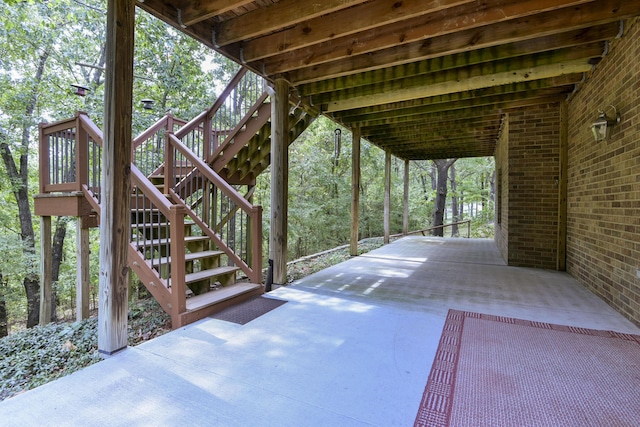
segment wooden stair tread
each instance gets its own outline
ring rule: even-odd
[[[130,227],[134,229],[155,228],[161,228],[166,227],[170,225],[171,224],[167,221],[168,222],[164,222],[158,223],[159,222],[143,223],[132,223],[131,222]],[[193,221],[185,221],[184,224],[186,226],[193,226],[197,224]]]
[[[148,245],[171,244],[171,238],[162,238],[158,239],[151,239],[132,243],[136,244],[137,242],[138,247],[143,247]],[[188,243],[204,241],[208,241],[211,239],[207,236],[200,236],[185,236],[183,242]]]
[[[191,297],[186,300],[187,311],[192,311],[224,302],[241,295],[259,290],[262,286],[261,284],[247,283],[238,283],[213,291],[207,292],[203,294]]]
[[[228,274],[234,273],[240,269],[239,267],[231,266],[224,266],[211,269],[203,270],[198,272],[186,274],[185,279],[185,283],[190,283],[198,281],[212,278]]]
[[[208,250],[206,251],[185,253],[185,261],[192,261],[219,256],[224,254],[224,251],[212,250]],[[165,264],[170,262],[171,257],[163,257],[156,259],[159,264]]]

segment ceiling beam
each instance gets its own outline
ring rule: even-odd
[[[301,22],[289,28],[251,40],[243,41],[242,48],[245,61],[250,62],[320,43],[398,22],[406,19],[428,14],[463,4],[474,2],[475,0],[375,0],[351,8],[348,13],[335,13],[318,17]]]
[[[311,57],[306,61],[284,64],[287,58],[282,58],[284,68],[288,68],[287,77],[292,84],[298,84],[338,77],[360,72],[376,70],[393,66],[467,51],[471,48],[483,48],[582,29],[592,26],[610,23],[625,15],[617,13],[609,20],[605,20],[611,13],[604,13],[598,8],[598,13],[584,13],[575,15],[567,13],[547,13],[459,32],[403,44],[394,45],[361,55],[354,54],[340,58],[336,56],[329,62],[315,63],[315,57]],[[272,73],[282,71],[280,65],[264,63],[265,71]],[[626,10],[632,10],[628,3],[624,3]],[[635,7],[640,15],[640,2]],[[601,21],[592,23],[593,19]]]
[[[356,109],[336,112],[331,115],[337,118],[348,121],[351,120],[352,116],[361,116],[386,112],[390,112],[395,110],[400,111],[407,109],[411,109],[438,104],[453,103],[476,98],[489,97],[498,97],[502,95],[509,95],[517,93],[523,93],[534,94],[548,89],[565,90],[582,81],[584,74],[578,73],[545,79],[537,80],[479,89],[468,91],[439,95],[438,96],[378,105]]]
[[[189,26],[210,18],[244,6],[253,2],[254,0],[211,0],[207,1],[197,1],[187,2],[185,6],[181,11],[182,21],[182,25]]]
[[[236,42],[253,38],[268,33],[340,10],[366,2],[368,0],[331,0],[315,1],[283,0],[266,7],[262,7],[216,25],[216,45],[221,47]]]
[[[587,29],[575,30],[538,38],[530,39],[507,44],[465,51],[447,56],[442,56],[361,73],[298,85],[298,93],[302,96],[308,96],[320,93],[348,89],[354,87],[386,82],[391,80],[402,79],[432,72],[485,62],[510,58],[530,54],[605,41],[616,36],[619,31],[619,23],[616,22]]]
[[[363,135],[370,137],[381,137],[397,135],[403,135],[410,132],[420,135],[433,131],[434,128],[443,128],[450,129],[461,128],[460,121],[449,120],[440,122],[415,122],[403,125],[399,124],[392,126],[367,127]],[[498,114],[472,118],[463,121],[464,126],[476,126],[494,122],[502,116]]]
[[[374,132],[381,128],[383,129],[387,128],[391,125],[397,125],[408,126],[422,123],[424,124],[431,123],[434,127],[444,123],[453,121],[458,122],[466,121],[472,119],[490,117],[494,115],[499,118],[503,111],[494,110],[483,107],[476,107],[462,111],[458,111],[431,113],[421,115],[411,116],[408,118],[390,118],[382,120],[373,120],[360,123],[363,135],[367,135],[372,132]]]
[[[339,119],[344,123],[352,125],[364,122],[376,120],[384,120],[390,117],[407,117],[443,111],[451,111],[484,106],[492,107],[494,109],[518,108],[524,105],[530,106],[535,105],[558,101],[566,98],[567,93],[571,92],[572,87],[561,87],[532,92],[522,92],[496,96],[472,98],[467,100],[436,104],[424,106],[355,116],[345,117]]]
[[[421,86],[398,90],[388,93],[377,93],[328,103],[325,112],[331,112],[401,101],[489,87],[554,77],[562,75],[589,71],[593,66],[582,59],[538,66],[518,68],[490,73],[475,74],[475,70],[455,70],[444,72],[445,76],[439,73],[424,80]]]
[[[269,58],[264,60],[264,67],[268,74],[276,74],[347,58],[355,58],[362,55],[389,48],[401,50],[402,46],[418,42],[428,48],[432,38],[447,35],[452,36],[456,33],[465,30],[475,29],[480,38],[486,30],[485,26],[491,25],[495,31],[504,28],[512,29],[517,26],[528,27],[529,32],[541,36],[609,22],[640,12],[640,5],[634,5],[618,0],[599,0],[584,4],[574,5],[585,1],[565,0],[525,0],[478,11],[478,5],[461,6],[457,16],[447,15],[439,19],[434,20],[432,15],[426,15],[378,29],[363,32],[354,37],[345,37]],[[501,44],[520,40],[508,31],[499,31]],[[542,3],[557,3],[553,10],[541,13],[540,7]],[[476,39],[466,39],[466,48],[477,45]],[[572,5],[572,7],[558,8],[558,5]]]
[[[454,76],[458,80],[462,76],[469,77],[486,75],[512,71],[537,68],[548,65],[568,63],[576,61],[593,65],[594,61],[588,62],[593,58],[598,58],[604,53],[604,43],[586,45],[568,48],[531,55],[482,63],[469,66],[463,66],[456,69],[452,68],[438,72],[425,74],[342,90],[314,95],[309,99],[312,105],[330,104],[351,99],[379,95],[390,96],[395,92],[403,90],[410,90],[424,86],[444,82]],[[496,86],[494,84],[488,84],[482,87]],[[567,73],[558,73],[558,75]]]

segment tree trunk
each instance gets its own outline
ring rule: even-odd
[[[439,159],[432,161],[437,172],[436,187],[436,198],[433,216],[433,226],[442,226],[444,222],[444,216],[446,205],[448,171],[451,166],[458,159]],[[443,227],[439,227],[433,230],[432,235],[443,237]]]
[[[56,226],[53,238],[52,253],[52,282],[58,282],[60,268],[63,258],[63,251],[65,238],[67,230],[68,218],[66,217],[58,217],[56,221]],[[51,321],[57,321],[57,304],[58,300],[55,289],[52,290],[51,307]]]
[[[453,224],[451,230],[451,237],[458,237],[459,235],[458,224],[454,224],[460,220],[459,212],[459,208],[457,191],[456,175],[455,164],[452,164],[449,170],[449,176],[452,194],[451,201],[452,199],[452,220]]]
[[[7,285],[4,279],[2,274],[0,274],[0,338],[8,335],[8,317],[6,307],[6,293]]]
[[[486,204],[485,190],[486,186],[486,177],[484,173],[481,176],[481,204],[483,213],[485,212]]]
[[[31,95],[26,106],[22,132],[19,163],[20,167],[18,171],[10,146],[4,139],[0,145],[0,151],[8,176],[13,185],[13,191],[19,211],[19,217],[21,228],[21,239],[23,243],[23,252],[27,260],[34,260],[36,256],[34,233],[28,189],[28,179],[29,175],[28,162],[31,122],[37,101],[39,84],[42,80],[46,63],[49,56],[49,49],[45,49],[39,59]],[[39,277],[34,268],[30,268],[23,281],[27,300],[28,313],[27,324],[28,328],[35,326],[39,323],[39,302],[40,298],[39,291]]]

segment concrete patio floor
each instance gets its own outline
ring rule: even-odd
[[[451,308],[589,328],[640,334],[640,330],[563,272],[505,266],[492,240],[408,237],[271,292],[268,296],[289,302],[243,326],[209,318],[126,351],[76,373],[0,403],[0,425],[17,426],[413,426],[447,312]]]

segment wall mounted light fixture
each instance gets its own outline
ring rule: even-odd
[[[611,135],[611,131],[614,126],[619,123],[621,119],[619,114],[614,106],[612,104],[604,110],[599,110],[599,115],[595,122],[591,126],[592,133],[596,142],[609,139]],[[608,116],[606,112],[612,109],[613,111],[613,116]]]

